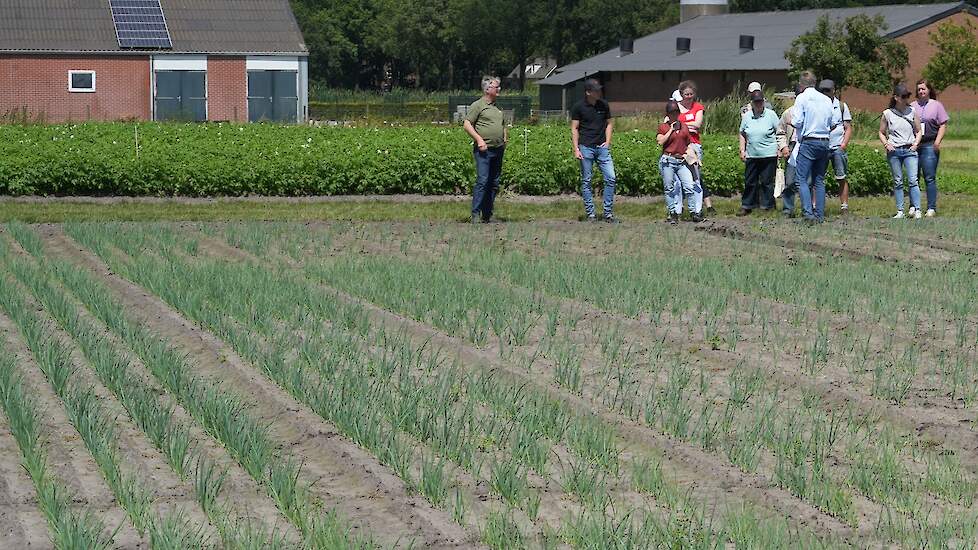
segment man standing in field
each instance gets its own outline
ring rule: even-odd
[[[489,223],[492,218],[494,202],[500,184],[503,156],[508,137],[503,118],[503,113],[495,103],[500,87],[500,78],[487,76],[482,79],[483,97],[472,103],[469,107],[463,126],[473,141],[473,151],[477,176],[472,195],[471,223]]]
[[[830,138],[832,129],[836,124],[831,100],[815,88],[816,78],[812,72],[804,70],[799,79],[799,87],[802,91],[797,97],[792,110],[791,124],[795,129],[799,144],[795,162],[795,182],[801,202],[802,211],[806,222],[811,224],[824,222],[825,187],[824,178],[830,156]],[[812,185],[809,189],[808,180],[811,175]]]
[[[574,154],[581,164],[581,190],[587,221],[592,222],[597,220],[591,184],[593,163],[597,163],[604,179],[603,200],[603,220],[612,224],[618,221],[612,213],[615,188],[615,172],[610,150],[613,126],[609,105],[602,97],[602,85],[595,79],[587,79],[585,83],[585,99],[578,102],[571,108],[571,135]]]

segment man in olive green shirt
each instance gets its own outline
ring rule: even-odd
[[[471,223],[490,223],[492,216],[494,200],[499,188],[504,150],[507,139],[507,132],[503,122],[503,112],[494,104],[500,88],[500,80],[495,77],[485,77],[482,82],[483,96],[469,107],[463,126],[465,130],[474,141],[473,153],[476,166],[477,178],[473,188]]]

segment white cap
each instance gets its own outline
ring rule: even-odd
[[[678,89],[673,92],[673,93],[671,97],[672,100],[679,102],[683,101],[683,98],[681,93]]]
[[[755,81],[750,83],[747,88],[748,93],[758,90],[761,90],[762,88],[761,84]]]

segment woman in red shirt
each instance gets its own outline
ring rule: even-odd
[[[689,128],[693,146],[698,159],[698,164],[691,167],[697,192],[702,194],[702,202],[706,207],[708,213],[713,214],[714,212],[710,195],[702,180],[702,147],[700,137],[700,130],[704,121],[705,107],[697,101],[697,88],[695,82],[687,80],[681,82],[678,89],[683,99],[680,105],[681,112],[680,121],[686,124]]]
[[[692,140],[690,129],[681,119],[679,104],[673,100],[666,102],[666,122],[659,125],[656,138],[658,144],[664,148],[659,161],[659,170],[662,177],[669,223],[674,225],[678,223],[682,210],[682,199],[684,192],[689,198],[689,207],[693,222],[702,221],[700,193],[694,190],[695,185],[690,167],[686,162],[685,157]]]

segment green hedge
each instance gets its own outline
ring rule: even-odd
[[[243,195],[314,195],[418,193],[429,194],[468,193],[475,176],[469,138],[457,127],[363,128],[318,128],[305,126],[210,124],[90,123],[73,125],[0,125],[0,195],[238,196]],[[568,128],[559,126],[514,128],[504,162],[503,185],[518,193],[540,195],[577,192],[580,167],[571,154]],[[661,194],[657,163],[660,151],[651,132],[637,131],[617,134],[612,149],[622,195]],[[741,191],[743,183],[743,166],[738,157],[735,138],[710,136],[705,139],[705,182],[716,194],[727,195]],[[855,194],[889,193],[890,179],[884,157],[878,150],[855,146],[850,149],[850,187]]]

